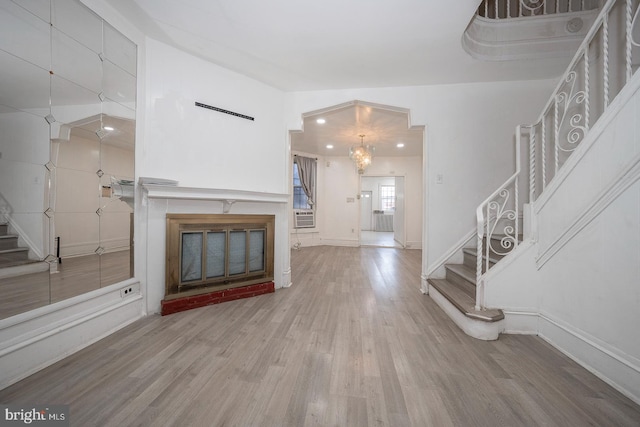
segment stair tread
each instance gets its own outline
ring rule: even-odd
[[[463,314],[470,318],[488,322],[495,322],[504,319],[503,311],[498,309],[476,310],[475,307],[475,298],[469,296],[466,292],[462,291],[459,287],[445,279],[428,279],[428,282],[433,286],[453,305]]]
[[[30,264],[34,263],[38,263],[43,262],[39,260],[26,259],[22,260],[12,260],[8,261],[0,262],[0,268],[3,268],[12,267]]]
[[[0,235],[0,239],[5,239],[16,238],[19,236],[15,234],[3,234],[5,235]]]
[[[29,248],[19,247],[17,248],[13,248],[0,250],[0,255],[7,253],[24,252],[28,252]]]

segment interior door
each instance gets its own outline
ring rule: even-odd
[[[395,178],[395,210],[393,218],[394,240],[404,247],[406,243],[405,238],[405,178],[399,176]]]
[[[360,217],[361,230],[365,231],[369,231],[373,229],[372,224],[372,191],[361,191],[360,208]]]

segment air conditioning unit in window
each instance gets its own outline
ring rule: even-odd
[[[294,211],[294,228],[311,228],[315,227],[315,211]]]

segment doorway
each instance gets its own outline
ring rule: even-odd
[[[404,177],[384,176],[361,176],[360,181],[360,235],[359,240],[360,246],[392,247],[399,248],[404,247]],[[401,193],[401,197],[398,197],[398,189]]]

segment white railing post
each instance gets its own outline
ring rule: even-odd
[[[514,223],[515,221],[514,230],[514,238],[513,249],[517,248],[519,241],[518,242],[519,228],[519,179],[521,164],[521,139],[522,129],[521,125],[517,125],[516,148],[515,150],[516,154],[516,170],[514,184]]]
[[[632,35],[633,31],[632,4],[632,0],[626,0],[625,17],[625,31],[626,35],[625,42],[625,55],[626,73],[626,77],[625,84],[628,83],[632,76]],[[640,10],[640,5],[638,7]]]
[[[554,178],[557,173],[559,166],[559,149],[558,145],[559,135],[559,112],[558,99],[559,95],[555,94],[554,118],[554,134],[553,138],[554,160]]]
[[[588,131],[590,124],[590,76],[589,71],[590,67],[589,60],[589,45],[586,45],[584,52],[584,82],[585,104],[585,129]]]
[[[542,184],[542,192],[546,187],[546,112],[542,115],[541,132],[542,136],[541,141],[541,162]]]
[[[609,39],[608,18],[609,16],[607,12],[604,16],[603,25],[603,100],[604,104],[603,108],[606,109],[609,104]]]
[[[476,278],[476,302],[475,309],[480,310],[481,308],[479,303],[480,297],[481,292],[480,291],[482,279],[482,271],[483,247],[484,225],[484,220],[482,210],[482,205],[477,208],[477,247]]]
[[[532,126],[529,138],[529,203],[533,203],[536,197],[535,193],[536,189],[536,185],[535,181],[536,177],[536,161],[535,156],[536,148],[535,144],[536,140],[536,125]]]

